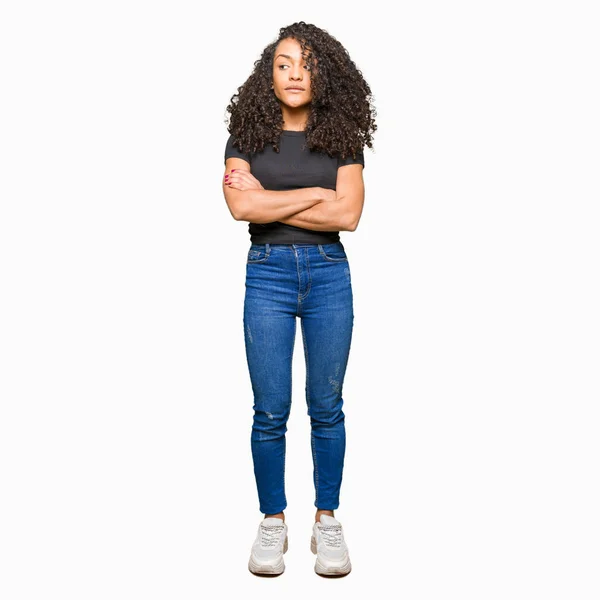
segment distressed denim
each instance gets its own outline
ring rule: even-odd
[[[286,434],[292,399],[292,360],[298,316],[301,323],[306,369],[306,399],[311,428],[311,442],[316,508],[332,510],[338,508],[346,442],[342,389],[350,348],[354,317],[349,261],[342,242],[326,244],[251,244],[247,258],[243,323],[246,353],[254,401],[251,446],[260,511],[265,514],[276,514],[286,509],[285,476]]]

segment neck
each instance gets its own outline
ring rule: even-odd
[[[305,130],[309,114],[309,110],[305,107],[295,109],[286,106],[282,106],[283,126],[283,130],[300,131]]]

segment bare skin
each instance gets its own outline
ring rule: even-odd
[[[321,514],[325,514],[334,517],[334,511],[332,510],[321,509],[317,509],[315,517],[315,522],[320,522],[320,518]],[[265,518],[273,517],[282,519],[285,523],[285,516],[283,512],[275,514],[265,514]]]
[[[279,43],[274,54],[272,88],[280,103],[284,123],[283,130],[300,131],[305,129],[310,110],[310,105],[312,101],[311,76],[310,66],[304,60],[299,42],[292,38],[286,38]],[[298,91],[290,91],[291,86],[297,86],[304,89]]]

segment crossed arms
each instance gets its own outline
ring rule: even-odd
[[[337,170],[336,191],[319,187],[312,187],[286,191],[264,190],[258,180],[250,173],[250,164],[243,159],[232,157],[226,160],[225,176],[222,183],[225,198],[233,219],[258,223],[268,223],[276,221],[303,228],[320,231],[353,231],[357,228],[362,212],[364,201],[363,167],[359,164],[344,165]]]

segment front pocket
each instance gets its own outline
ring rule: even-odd
[[[322,256],[327,260],[333,262],[343,262],[348,260],[345,250],[340,246],[332,246],[328,248],[324,248],[321,244],[319,250]]]
[[[248,252],[247,260],[247,264],[261,263],[266,261],[268,259],[270,252],[270,247],[268,251],[264,248],[251,248]]]

